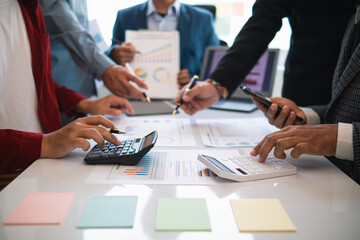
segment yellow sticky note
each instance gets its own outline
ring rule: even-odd
[[[229,200],[235,217],[236,223],[240,232],[295,232],[296,228],[295,227],[282,206],[278,199],[241,199],[237,200]]]

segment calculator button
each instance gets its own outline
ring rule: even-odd
[[[129,152],[130,154],[135,153],[135,149],[131,149]]]

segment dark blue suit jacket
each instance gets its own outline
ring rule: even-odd
[[[180,68],[183,69],[185,68],[189,70],[190,76],[194,74],[199,74],[205,49],[208,46],[215,46],[219,45],[219,41],[214,31],[212,14],[205,10],[181,3],[177,29],[179,31],[180,39]],[[125,41],[125,30],[131,30],[148,29],[146,15],[148,4],[148,2],[118,11],[117,16],[113,30],[113,38],[121,41]],[[113,41],[111,48],[107,51],[108,55],[116,45]]]
[[[283,87],[283,97],[289,98],[301,106],[327,104],[331,98],[331,81],[339,54],[342,39],[349,19],[354,12],[355,0],[256,0],[253,9],[253,13],[236,38],[233,45],[222,59],[210,77],[224,85],[231,94],[254,66],[282,25],[283,18],[288,18],[292,29],[291,41],[285,67]]]
[[[332,99],[328,105],[313,106],[312,108],[321,116],[322,123],[331,124],[342,122],[345,123],[351,123],[353,127],[353,143],[354,161],[349,161],[345,159],[338,159],[334,157],[329,158],[335,165],[360,184],[360,102],[360,36],[360,23],[354,25],[354,17],[352,17],[344,37],[339,58],[334,75],[332,89]]]

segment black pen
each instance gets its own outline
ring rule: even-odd
[[[135,76],[137,76],[132,68],[129,63],[126,63],[125,66],[129,73]],[[145,92],[142,92],[142,93],[145,98],[147,102],[151,102],[150,96],[149,98]]]
[[[111,133],[118,134],[127,134],[125,133],[127,132],[116,129],[109,129],[107,130]]]
[[[114,43],[118,44],[122,44],[123,42],[117,39],[113,38],[111,39]],[[138,54],[141,54],[141,52],[139,51],[134,51]]]
[[[183,103],[183,98],[188,91],[190,91],[190,89],[192,89],[196,82],[199,78],[197,75],[194,75],[191,79],[189,84],[188,85],[188,86],[185,90],[181,98],[176,107],[173,111],[172,113],[173,115],[177,112],[179,108]]]

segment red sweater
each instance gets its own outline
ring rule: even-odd
[[[32,60],[32,68],[36,87],[38,102],[38,113],[40,122],[44,133],[52,132],[61,128],[61,123],[59,113],[60,110],[71,116],[71,111],[86,97],[59,85],[53,81],[51,74],[51,67],[50,46],[49,37],[46,33],[42,12],[37,0],[18,0],[25,23],[30,44]],[[8,129],[0,129],[0,174],[8,174],[13,173],[19,169],[23,169],[29,166],[32,162],[40,157],[42,139],[43,133],[36,133],[24,132]]]

